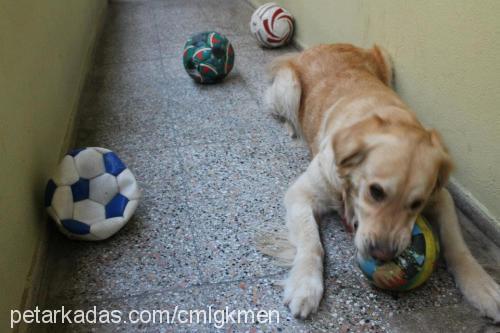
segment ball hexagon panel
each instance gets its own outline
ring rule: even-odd
[[[74,203],[72,194],[70,186],[61,186],[56,189],[53,196],[51,205],[53,208],[56,214],[59,219],[68,219],[73,217],[73,207]]]
[[[122,217],[113,217],[115,218],[110,218],[98,223],[94,224],[90,227],[90,232],[98,238],[101,239],[105,239],[109,237],[122,227],[124,226],[127,220]]]
[[[110,152],[103,155],[104,163],[105,167],[105,171],[115,176],[119,175],[122,171],[126,169],[126,168],[123,162],[119,159],[117,155],[112,152]]]
[[[90,233],[90,226],[86,224],[76,220],[70,219],[66,219],[61,221],[62,226],[66,229],[66,231],[76,235],[85,235]]]
[[[135,211],[137,207],[138,203],[138,200],[130,200],[126,206],[124,211],[123,214],[123,218],[127,220],[130,218]]]
[[[58,225],[60,224],[60,220],[57,215],[53,207],[48,207],[46,208],[49,215]]]
[[[73,149],[69,151],[67,155],[69,155],[73,157],[74,157],[80,153],[82,151],[88,148],[75,148],[77,149]]]
[[[137,182],[134,176],[130,170],[126,169],[117,176],[117,180],[120,193],[131,200],[139,199],[140,193]]]
[[[45,205],[46,207],[50,207],[54,193],[57,188],[57,186],[53,180],[51,178],[46,185],[45,195],[44,200],[45,198]]]
[[[103,155],[99,152],[92,148],[88,148],[81,151],[74,157],[77,170],[80,178],[90,179],[102,174],[105,172],[105,168],[104,164]]]
[[[119,191],[116,177],[108,173],[104,174],[90,180],[90,193],[89,197],[90,199],[103,205],[106,205]]]
[[[111,150],[105,148],[99,147],[90,147],[93,149],[101,153],[101,154],[105,154],[111,152]]]
[[[71,185],[71,189],[73,196],[73,201],[76,202],[84,200],[89,198],[89,181],[88,179],[80,178],[78,181]]]
[[[106,209],[106,216],[105,214],[106,219],[107,219],[115,217],[123,217],[126,206],[129,201],[128,198],[118,193],[106,206],[105,211]]]
[[[79,175],[75,164],[74,158],[70,155],[66,155],[61,162],[54,175],[52,179],[59,186],[66,185],[70,185],[74,183],[79,179]]]
[[[91,225],[104,220],[106,216],[105,206],[99,203],[93,201],[89,199],[74,203],[73,219],[86,224]]]

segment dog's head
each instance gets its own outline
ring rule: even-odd
[[[364,257],[371,256],[380,260],[388,260],[398,255],[410,244],[411,232],[417,216],[421,212],[432,193],[440,189],[446,182],[452,167],[450,158],[437,132],[404,122],[391,123],[377,116],[373,116],[350,127],[341,130],[334,135],[332,142],[338,174],[343,183],[345,194],[346,206],[350,207],[356,226],[355,244],[359,254]]]

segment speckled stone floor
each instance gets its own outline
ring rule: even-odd
[[[326,293],[319,312],[306,321],[294,320],[282,303],[282,289],[278,286],[286,271],[255,250],[254,239],[258,231],[282,228],[284,213],[281,199],[285,189],[307,166],[309,155],[303,144],[288,138],[285,130],[262,109],[261,96],[266,84],[263,67],[271,58],[294,49],[264,50],[258,47],[247,30],[252,9],[246,2],[233,0],[168,0],[164,1],[111,1],[104,32],[98,47],[95,64],[81,101],[77,145],[82,146],[102,146],[115,150],[136,174],[143,191],[142,201],[134,217],[123,230],[107,241],[91,243],[69,241],[53,230],[50,249],[47,300],[46,308],[98,309],[123,310],[188,309],[226,308],[239,309],[270,309],[279,311],[281,322],[270,324],[226,324],[220,331],[361,332],[493,332],[497,331],[463,300],[448,273],[442,266],[422,288],[407,294],[388,294],[371,288],[353,263],[353,246],[334,216],[321,222],[326,250]],[[191,33],[214,29],[227,35],[236,49],[236,67],[224,83],[210,86],[196,85],[183,71],[180,56],[184,41]],[[37,327],[52,332],[131,332],[218,331],[214,325],[140,324],[122,323],[118,324],[68,325]],[[468,241],[476,245],[476,254],[498,279],[499,251],[462,216]]]

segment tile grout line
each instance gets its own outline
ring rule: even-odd
[[[115,61],[111,60],[111,61],[100,63],[96,63],[96,61],[93,65],[93,69],[101,69],[106,67],[110,65],[131,64],[146,62],[151,61],[155,61],[160,60],[161,57],[161,52],[159,52],[160,56],[160,57],[155,57],[144,59],[129,60]],[[142,7],[147,9],[147,13],[148,11],[150,15],[151,14],[153,9],[151,6],[144,4],[138,4],[138,6],[142,6]],[[112,2],[111,5],[114,6],[118,6],[122,5],[118,2]],[[156,43],[155,43],[158,47],[158,51],[160,51],[159,42],[158,38],[156,38]],[[154,27],[154,31],[155,29],[157,27]]]

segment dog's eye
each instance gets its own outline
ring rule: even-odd
[[[386,194],[383,189],[379,184],[371,184],[369,188],[371,196],[375,201],[379,202],[384,200],[386,196]]]
[[[410,206],[410,209],[413,210],[417,210],[422,205],[423,201],[419,199],[418,199],[414,201],[413,201]]]

